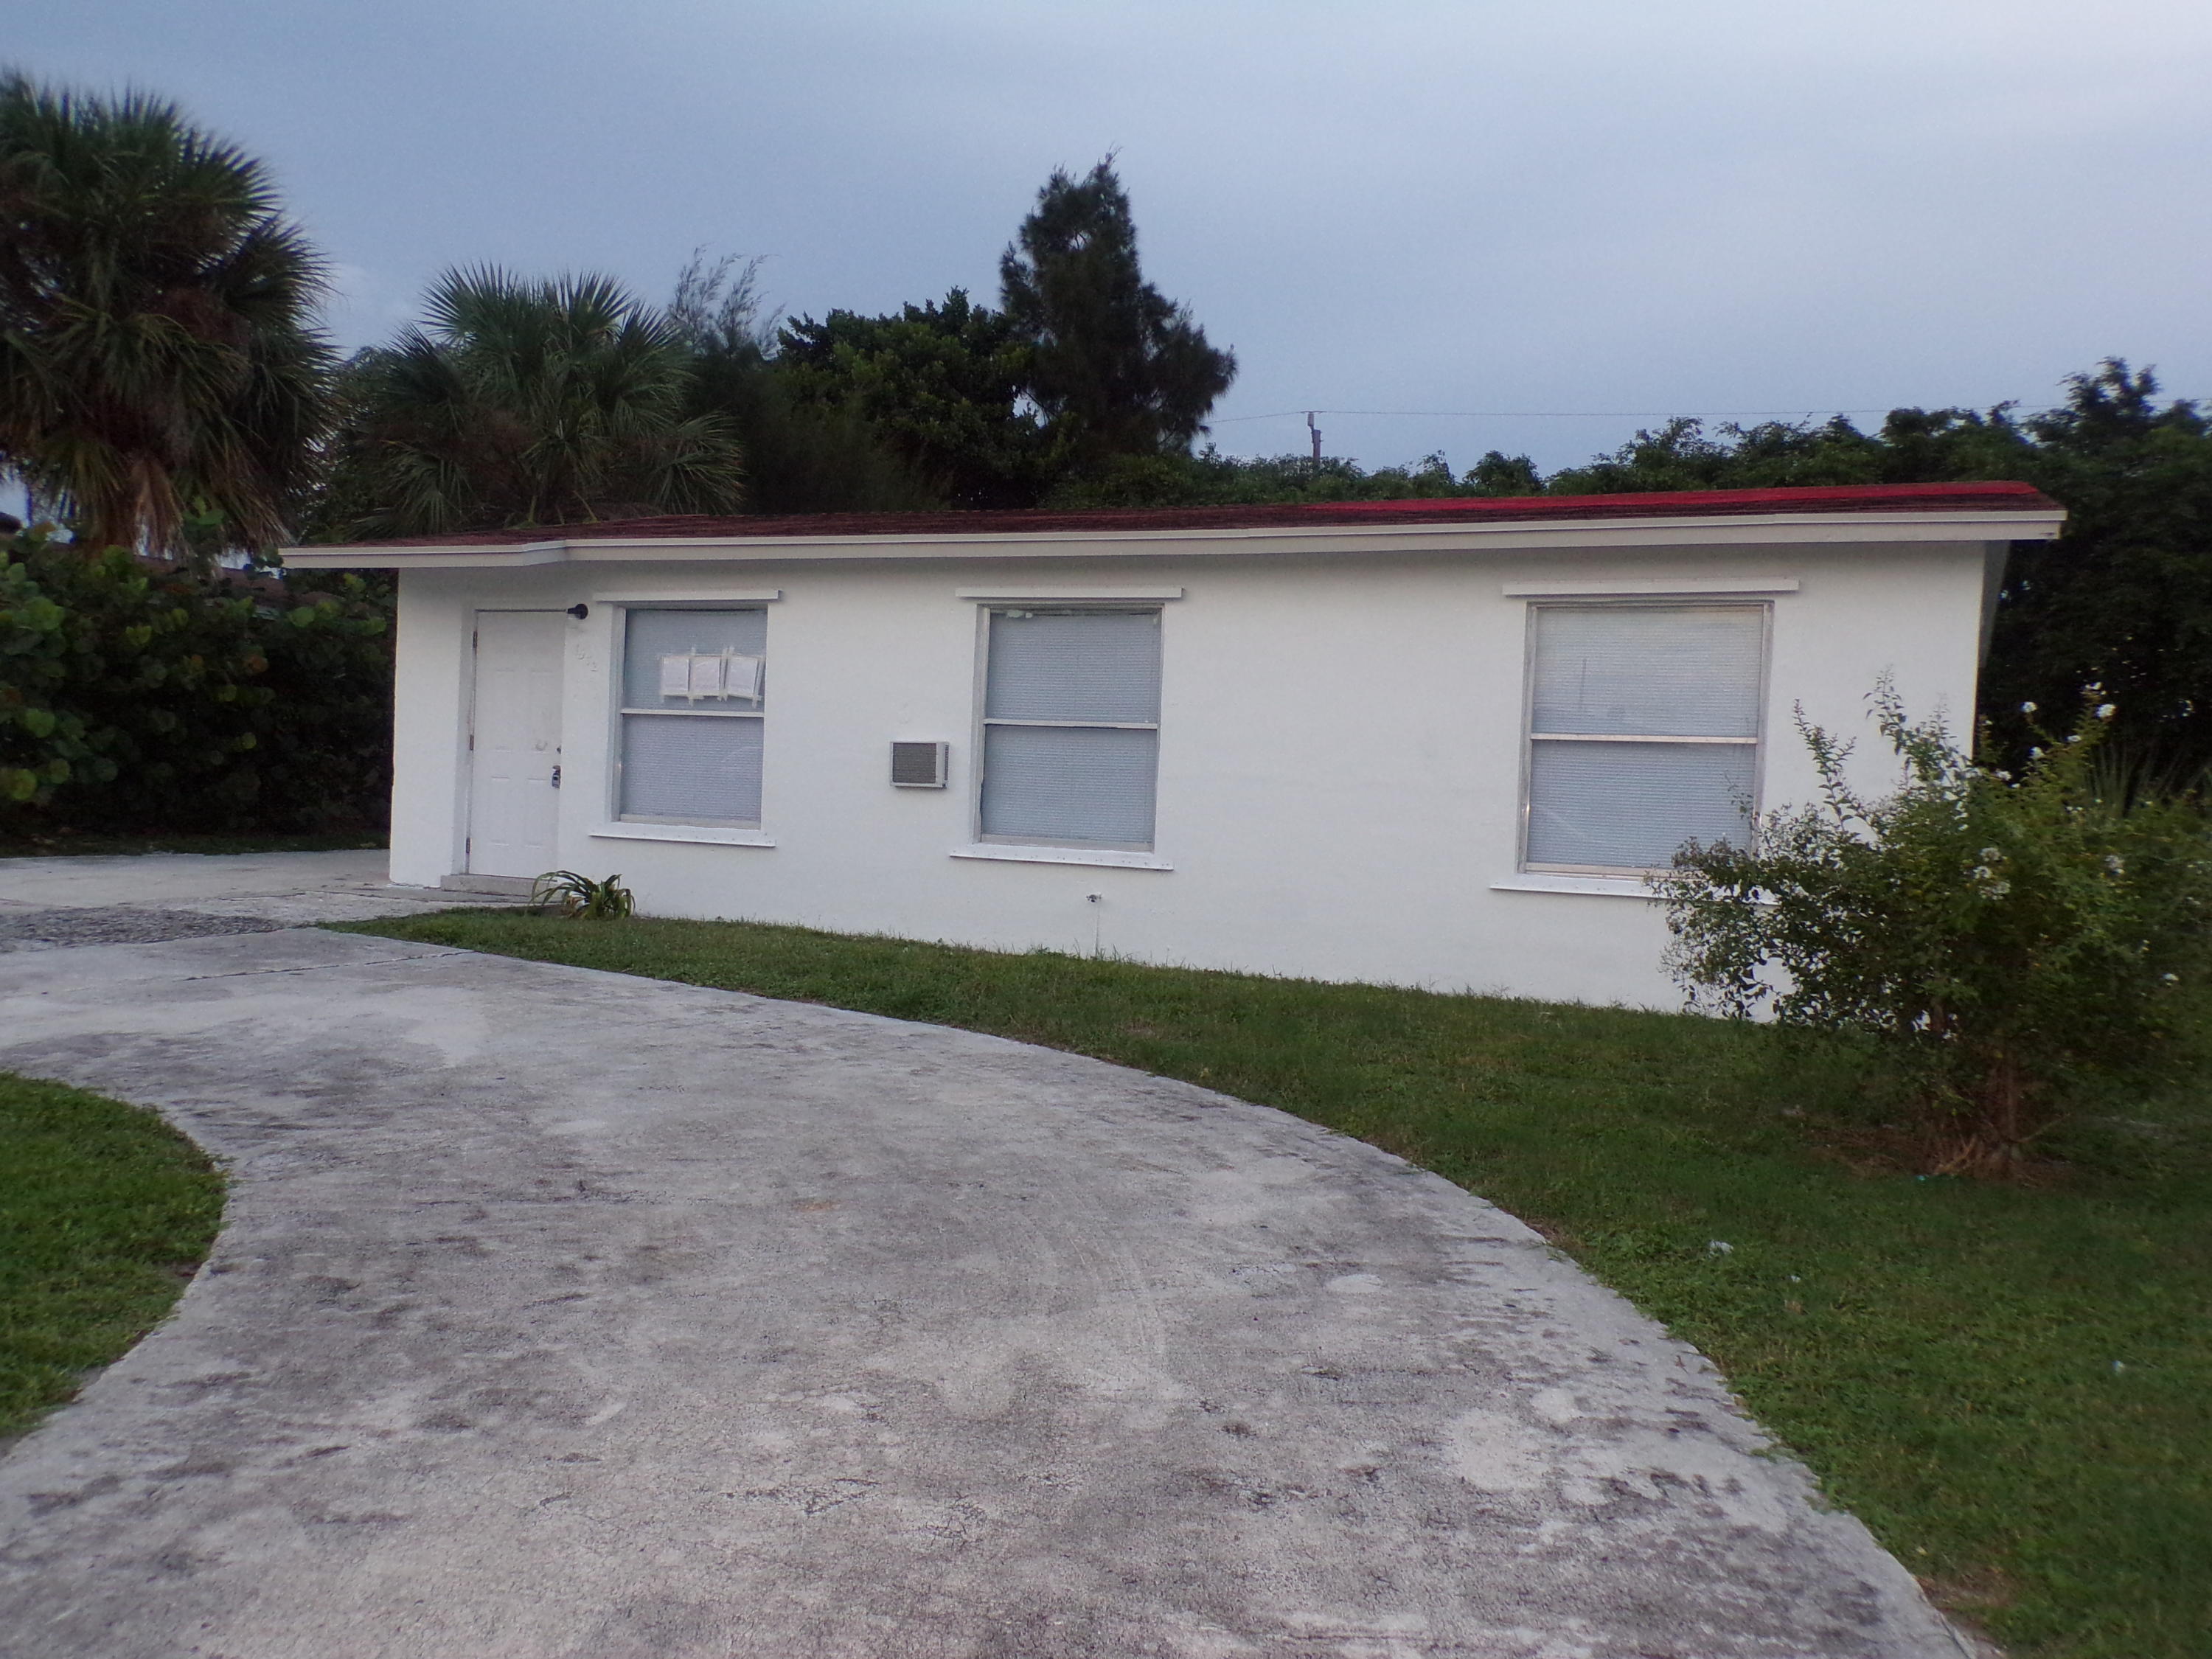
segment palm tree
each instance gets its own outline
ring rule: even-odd
[[[107,100],[50,90],[12,72],[0,76],[0,471],[15,475],[37,501],[73,523],[80,542],[155,552],[184,552],[187,520],[220,520],[226,542],[262,548],[285,539],[285,507],[310,483],[330,418],[331,349],[309,320],[325,288],[325,268],[298,228],[281,216],[276,191],[261,163],[188,125],[173,105],[137,94]]]
[[[409,330],[392,346],[362,353],[344,377],[352,410],[340,441],[333,528],[342,532],[399,535],[639,516],[643,514],[735,511],[743,479],[736,440],[722,416],[689,412],[693,357],[678,328],[607,278],[586,276],[534,282],[484,267],[447,272],[428,295],[427,326]]]

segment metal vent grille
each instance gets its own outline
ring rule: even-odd
[[[894,741],[891,744],[890,781],[895,787],[944,788],[946,785],[949,744],[944,742]]]

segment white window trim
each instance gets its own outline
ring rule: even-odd
[[[1773,604],[1747,597],[1738,600],[1721,592],[1686,592],[1679,584],[1661,593],[1567,595],[1533,599],[1526,607],[1516,866],[1516,878],[1625,883],[1627,886],[1525,886],[1522,881],[1492,883],[1498,890],[1616,893],[1651,898],[1644,878],[1663,872],[1666,866],[1614,866],[1533,863],[1528,857],[1534,748],[1538,742],[1587,741],[1689,744],[1709,746],[1747,745],[1753,747],[1751,817],[1755,825],[1762,806],[1767,747],[1766,718],[1771,660]],[[1671,735],[1536,733],[1533,729],[1538,612],[1548,608],[1712,608],[1717,604],[1727,608],[1757,610],[1760,615],[1759,665],[1757,700],[1758,733],[1751,738],[1711,738]]]
[[[755,829],[635,820],[603,823],[589,832],[591,838],[772,848],[777,844],[775,839]]]
[[[1656,902],[1660,896],[1653,892],[1642,877],[1573,875],[1536,872],[1522,873],[1493,880],[1490,884],[1492,890],[1576,894],[1589,896],[1638,898]]]
[[[1180,586],[1140,587],[1092,586],[1056,588],[1030,586],[1019,587],[956,588],[956,599],[998,605],[1025,605],[1095,604],[1109,605],[1135,602],[1162,603],[1184,599],[1186,590]]]
[[[992,726],[1097,729],[1149,730],[1158,735],[1162,723],[1064,720],[1034,720],[988,717],[991,618],[996,611],[1036,605],[1074,611],[1157,615],[1164,629],[1164,613],[1157,610],[1161,596],[1153,592],[1121,598],[1112,590],[1085,589],[1080,597],[1039,598],[1032,588],[1018,597],[982,596],[981,590],[959,590],[960,597],[977,596],[977,635],[970,794],[971,842],[967,848],[953,850],[952,857],[997,858],[1006,861],[1099,864],[1120,867],[1173,869],[1172,864],[1158,858],[1158,750],[1155,747],[1155,794],[1153,837],[1148,844],[1037,841],[1031,838],[990,836],[982,830],[982,798],[987,767],[987,732]],[[1164,635],[1161,672],[1164,677]]]
[[[1800,591],[1800,580],[1793,577],[1755,575],[1729,578],[1635,578],[1507,581],[1501,586],[1505,597],[1554,598],[1631,598],[1663,599],[1671,598],[1792,593]]]
[[[605,605],[612,614],[610,686],[612,707],[609,722],[608,754],[601,825],[591,831],[592,837],[697,842],[724,845],[773,846],[776,843],[763,833],[763,818],[737,820],[649,818],[620,811],[626,752],[626,717],[635,715],[720,719],[750,719],[763,722],[763,750],[765,757],[765,706],[752,709],[708,710],[629,708],[623,703],[627,672],[629,617],[635,611],[763,611],[782,596],[780,589],[755,593],[718,595],[712,598],[668,595],[620,600],[594,596],[594,602]]]
[[[1172,862],[1151,853],[1067,845],[1044,845],[994,842],[980,842],[951,849],[949,856],[957,859],[1167,871],[1176,868]]]

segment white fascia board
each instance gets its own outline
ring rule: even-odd
[[[549,565],[570,562],[569,544],[559,540],[489,549],[482,547],[348,547],[343,544],[284,548],[278,550],[285,567],[298,568],[501,568]]]
[[[1400,551],[1490,552],[1913,543],[1956,544],[2056,538],[2066,516],[2062,511],[1985,513],[1887,512],[1589,520],[1206,530],[1121,531],[822,537],[602,538],[502,547],[310,548],[283,550],[285,560],[305,568],[491,568],[563,562],[594,563],[1127,557],[1360,554]]]

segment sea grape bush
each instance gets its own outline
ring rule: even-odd
[[[242,576],[149,563],[117,548],[93,553],[33,528],[0,538],[0,835],[33,836],[60,829],[161,832],[193,830],[333,831],[377,827],[387,809],[391,700],[390,599],[357,578]]]
[[[1954,743],[1939,719],[1913,723],[1887,682],[1872,696],[1878,726],[1903,764],[1899,787],[1883,799],[1864,799],[1844,776],[1850,745],[1796,715],[1821,781],[1815,803],[1766,814],[1750,848],[1691,843],[1652,884],[1667,902],[1670,969],[1695,1007],[1872,1040],[1896,1060],[1946,1162],[1960,1168],[2010,1162],[2096,1078],[2143,1073],[2169,1061],[2212,964],[2212,819],[2192,793],[2139,788],[2101,750],[2115,708],[2093,686],[2072,731],[2042,738],[2019,775],[1976,762]]]

